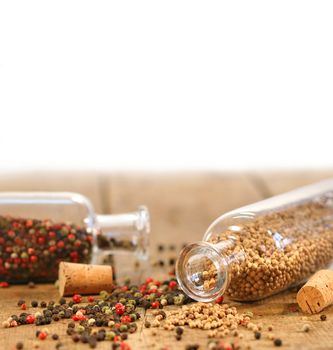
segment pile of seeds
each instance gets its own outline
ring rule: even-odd
[[[127,285],[119,286],[115,286],[111,293],[102,291],[97,299],[93,297],[84,298],[79,295],[74,295],[70,301],[62,297],[58,303],[32,300],[29,305],[34,309],[42,308],[33,313],[27,312],[28,304],[23,300],[19,300],[17,304],[22,311],[20,314],[11,316],[1,324],[6,328],[32,324],[42,327],[62,319],[69,319],[67,331],[73,342],[80,342],[89,344],[91,348],[96,347],[97,342],[105,340],[112,341],[115,349],[119,347],[123,350],[129,349],[128,345],[124,342],[130,334],[136,332],[137,328],[137,321],[142,316],[137,311],[138,306],[145,309],[151,309],[161,310],[166,305],[182,305],[193,301],[185,295],[178,288],[177,282],[173,279],[162,282],[147,277],[146,282],[138,286],[131,285],[129,280]],[[38,340],[45,340],[49,335],[48,329],[42,329],[37,331],[36,336]],[[59,335],[53,335],[52,339],[59,340]]]
[[[224,245],[224,254],[236,263],[230,265],[230,282],[226,292],[232,299],[241,301],[254,300],[269,296],[305,279],[319,269],[328,266],[333,257],[333,219],[332,206],[326,204],[329,198],[321,197],[320,199],[281,209],[277,211],[264,213],[246,224],[239,224],[236,230],[229,229],[210,238],[209,242],[216,244]],[[215,288],[217,272],[215,267],[211,264],[209,259],[205,259],[201,276],[203,288],[207,291]]]
[[[58,272],[58,265],[60,261],[64,261],[89,263],[92,249],[92,234],[86,229],[74,224],[62,223],[55,223],[49,220],[40,220],[34,219],[16,218],[8,216],[0,216],[0,281],[24,282],[35,281],[53,281],[57,278]]]
[[[191,328],[196,328],[206,330],[208,330],[208,337],[223,338],[231,333],[236,336],[236,331],[240,325],[245,327],[255,332],[262,328],[251,322],[252,313],[246,312],[248,313],[239,314],[236,308],[228,305],[229,304],[207,303],[202,303],[201,302],[188,305],[190,306],[185,305],[176,310],[168,311],[166,314],[163,310],[153,311],[154,319],[151,325],[156,327],[163,326],[164,329],[169,330],[179,329],[179,327],[188,326]],[[160,322],[164,320],[163,324]]]

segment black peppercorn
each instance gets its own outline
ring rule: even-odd
[[[31,306],[35,308],[36,307],[38,307],[38,302],[34,300],[32,301],[31,302]]]
[[[282,346],[282,340],[278,338],[277,337],[274,341],[274,345],[280,347],[278,346]]]
[[[255,339],[259,340],[261,337],[261,333],[257,331],[254,333],[254,335]]]
[[[176,333],[179,335],[182,335],[184,331],[185,330],[181,327],[177,327],[176,329]]]
[[[58,340],[59,338],[58,334],[52,334],[52,339],[54,340]]]
[[[16,349],[19,350],[23,349],[24,348],[24,344],[22,342],[18,342],[16,345]]]
[[[80,336],[76,334],[73,334],[72,337],[73,342],[75,342],[75,343],[80,341]]]
[[[171,266],[175,265],[175,258],[170,258],[169,261],[169,265]]]
[[[45,301],[42,301],[40,304],[41,307],[44,308],[48,305],[47,304]]]
[[[326,321],[327,317],[325,314],[322,314],[320,317],[321,322],[322,321]]]

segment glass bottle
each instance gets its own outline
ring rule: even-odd
[[[176,273],[179,284],[187,295],[198,301],[210,302],[225,293],[232,300],[246,301],[257,300],[271,295],[290,287],[301,283],[317,270],[328,266],[333,259],[333,180],[327,180],[315,184],[300,188],[290,192],[272,197],[227,213],[216,219],[208,228],[201,242],[190,244],[182,250],[176,264]]]
[[[0,281],[5,280],[14,283],[23,283],[29,281],[43,282],[56,280],[58,273],[58,265],[60,261],[66,261],[84,263],[102,263],[105,257],[120,252],[131,252],[140,260],[146,260],[148,256],[149,233],[150,227],[149,213],[146,207],[142,206],[135,212],[122,214],[106,215],[95,214],[94,209],[89,199],[79,193],[59,192],[1,192],[0,197]]]

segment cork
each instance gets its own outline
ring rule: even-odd
[[[314,314],[319,312],[325,308],[333,303],[333,271],[327,270],[320,270],[313,275],[308,281],[299,291],[296,298],[299,305],[303,312]]]
[[[98,294],[101,290],[111,291],[113,286],[112,275],[112,267],[107,265],[95,265],[81,264],[65,262],[61,262],[59,266],[59,290],[60,296],[67,296],[75,294]]]

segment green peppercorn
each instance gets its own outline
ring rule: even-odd
[[[105,335],[105,339],[108,340],[113,340],[116,335],[115,332],[111,331],[107,331]]]
[[[124,324],[122,324],[122,326],[121,324],[119,328],[120,332],[127,332],[128,330],[128,326]]]
[[[129,315],[132,321],[136,321],[137,319],[137,318],[136,314],[133,313]]]

